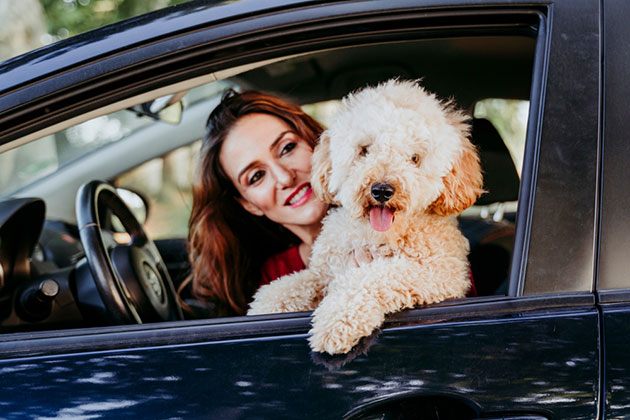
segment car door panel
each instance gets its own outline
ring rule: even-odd
[[[627,303],[618,303],[603,304],[603,312],[604,334],[606,346],[605,369],[606,388],[605,413],[607,419],[624,419],[630,417],[630,393],[627,384],[630,373],[630,363],[628,363],[628,352],[630,348],[628,338],[630,331],[630,308]]]
[[[0,337],[0,413],[7,418],[92,416],[166,418],[335,418],[354,416],[403,400],[462,401],[478,416],[493,417],[526,415],[563,419],[596,418],[600,405],[600,321],[591,290],[594,263],[599,76],[599,27],[599,2],[594,0],[529,2],[508,7],[501,2],[457,1],[414,2],[395,1],[396,13],[412,10],[417,21],[438,24],[459,7],[466,12],[457,18],[460,26],[482,8],[494,23],[497,15],[515,13],[537,16],[542,13],[551,22],[540,39],[532,88],[532,106],[512,274],[511,296],[448,303],[394,315],[368,351],[336,369],[334,359],[323,365],[314,360],[306,341],[310,318],[305,314],[185,322],[180,324],[145,325],[16,334]],[[162,45],[192,50],[188,76],[204,74],[215,67],[270,57],[269,52],[302,53],[309,40],[305,30],[297,40],[295,31],[274,37],[273,22],[282,27],[317,19],[326,10],[307,7],[318,2],[301,2],[292,15],[276,16],[269,10],[263,24],[241,12],[245,36],[227,24],[174,36]],[[1,144],[76,114],[164,83],[182,80],[181,73],[162,65],[157,34],[150,49],[138,48],[147,60],[125,67],[129,52],[103,58],[119,70],[117,83],[107,84],[107,74],[98,73],[105,89],[88,105],[81,92],[65,92],[81,105],[69,112],[59,99],[48,114],[42,113],[36,83],[24,92],[30,98],[22,116],[5,114]],[[312,44],[312,48],[334,47],[348,41],[342,18],[356,18],[353,28],[361,27],[359,16],[369,29],[355,38],[375,42],[402,36],[378,20],[377,8],[385,8],[386,2],[348,2],[333,3],[327,25],[313,29],[313,33],[331,31]],[[41,87],[67,89],[71,76],[59,83],[42,77]],[[150,79],[149,72],[164,69],[164,80]],[[216,38],[235,45],[221,49],[212,46]],[[281,41],[291,38],[291,48],[282,49]],[[556,292],[552,297],[520,296]],[[99,63],[91,62],[85,66],[96,70]],[[91,81],[81,80],[84,89]],[[583,76],[577,84],[575,74]]]
[[[208,341],[201,338],[214,327],[199,325],[184,338],[177,333],[165,339],[170,345],[155,346],[132,343],[132,348],[117,350],[115,344],[108,350],[71,353],[63,337],[47,340],[46,349],[54,349],[56,340],[62,353],[52,356],[12,358],[0,362],[4,392],[0,399],[5,417],[62,415],[66,414],[146,417],[275,418],[294,418],[298,412],[301,418],[332,419],[376,403],[383,404],[391,399],[444,396],[465,400],[482,415],[518,413],[534,413],[555,418],[593,418],[596,412],[599,368],[597,364],[597,312],[587,304],[583,308],[523,311],[497,313],[471,309],[481,315],[475,317],[449,314],[449,307],[424,318],[408,314],[393,318],[369,350],[343,366],[333,368],[334,360],[325,365],[314,362],[306,341],[307,317],[287,328],[286,335],[265,336],[263,327],[249,326],[251,333],[263,331],[260,337],[230,338],[240,328],[236,337],[246,335],[248,322],[234,323],[232,332],[225,330]],[[125,341],[122,334],[112,332],[93,335],[89,343],[93,349],[106,342]],[[163,331],[155,328],[145,342],[154,344]],[[18,392],[25,389],[36,390],[29,394]]]

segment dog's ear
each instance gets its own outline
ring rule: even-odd
[[[318,198],[324,202],[330,204],[335,204],[335,200],[329,189],[329,182],[332,169],[330,158],[330,138],[326,130],[320,137],[318,145],[315,148],[312,158],[312,164],[311,185]]]
[[[442,194],[429,206],[429,211],[441,215],[450,215],[457,214],[474,204],[478,197],[485,192],[483,189],[483,179],[479,157],[476,148],[468,139],[469,127],[463,115],[455,111],[451,111],[449,121],[459,132],[461,148],[460,153],[451,170],[447,175],[443,177],[443,189]]]

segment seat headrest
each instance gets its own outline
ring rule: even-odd
[[[482,166],[484,173],[484,188],[487,192],[480,197],[475,204],[478,205],[488,205],[494,203],[514,201],[518,199],[520,180],[509,151],[505,145],[504,141],[492,123],[486,119],[476,118],[472,120],[471,140],[478,148]]]

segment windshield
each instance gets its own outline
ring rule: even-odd
[[[186,2],[187,0],[18,0],[12,1],[0,1],[0,62],[26,52],[84,32],[149,12]]]
[[[29,185],[47,176],[56,172],[75,161],[94,151],[128,137],[139,130],[153,124],[167,124],[125,109],[95,118],[15,148],[0,154],[0,197],[8,196]],[[189,106],[217,95],[225,89],[227,85],[220,82],[200,86],[188,91],[183,98],[184,107]]]
[[[6,152],[0,155],[0,166],[3,172],[0,178],[0,196],[6,196],[35,181],[58,170],[67,164],[84,155],[107,144],[118,141],[139,128],[155,122],[147,117],[138,117],[129,111],[119,111],[114,113],[98,117],[54,134],[42,138]]]

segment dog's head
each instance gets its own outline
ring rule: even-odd
[[[482,192],[482,177],[477,151],[468,139],[469,129],[468,118],[450,103],[441,101],[423,89],[417,82],[392,80],[374,87],[367,88],[349,95],[342,102],[341,109],[333,123],[322,135],[313,157],[312,185],[319,197],[327,202],[338,204],[349,210],[354,217],[367,219],[376,231],[387,231],[397,219],[422,212],[444,215],[456,214],[473,204]]]

